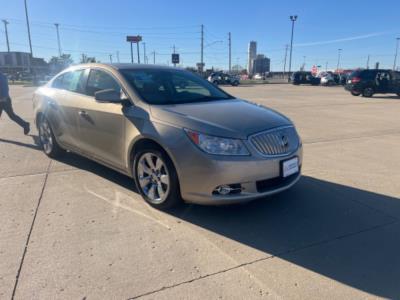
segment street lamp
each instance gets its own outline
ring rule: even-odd
[[[397,42],[396,44],[396,48],[394,60],[393,70],[396,70],[397,63],[397,59],[399,44],[400,38],[396,38]]]
[[[292,21],[291,40],[290,50],[289,67],[289,75],[290,77],[291,69],[292,58],[293,42],[294,28],[294,24],[298,17],[297,15],[292,15],[294,16],[290,16],[290,20]]]
[[[338,56],[337,69],[338,72],[340,65],[341,53],[342,49],[338,49]]]

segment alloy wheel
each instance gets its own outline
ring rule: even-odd
[[[140,188],[145,195],[151,203],[155,204],[159,204],[165,201],[169,195],[170,187],[170,178],[168,170],[166,165],[162,158],[154,153],[147,152],[142,155],[139,159],[137,166],[137,177],[139,182]]]
[[[51,152],[53,148],[53,140],[51,131],[50,126],[47,120],[46,119],[42,119],[39,126],[39,134],[41,143],[43,147],[44,152],[47,154],[51,153]]]

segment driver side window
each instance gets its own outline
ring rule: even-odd
[[[121,90],[121,87],[113,77],[107,73],[101,70],[93,69],[92,69],[89,74],[88,81],[87,80],[86,95],[95,97],[94,96],[97,91],[99,91],[107,89],[112,89],[118,92],[122,91]]]

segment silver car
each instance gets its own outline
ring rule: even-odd
[[[248,201],[282,191],[294,185],[299,180],[302,161],[302,147],[301,140],[292,122],[280,113],[248,101],[236,98],[196,75],[180,69],[148,65],[118,64],[88,64],[71,67],[56,76],[34,93],[34,104],[35,118],[44,152],[53,159],[64,154],[67,150],[87,157],[133,178],[142,197],[152,206],[164,209],[184,201],[205,204],[222,204]]]

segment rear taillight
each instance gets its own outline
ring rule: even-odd
[[[361,81],[361,78],[357,77],[353,77],[351,80],[351,81],[353,84],[357,83]]]

